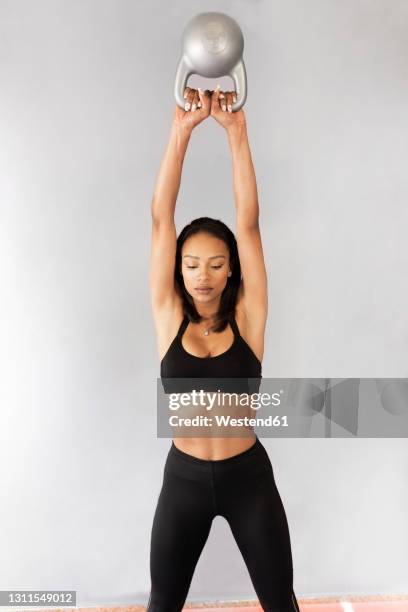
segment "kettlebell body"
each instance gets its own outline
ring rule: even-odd
[[[174,93],[176,102],[182,109],[186,105],[183,95],[189,76],[193,74],[197,74],[205,77],[216,78],[228,75],[233,79],[238,100],[232,105],[232,112],[238,111],[244,104],[247,96],[247,83],[246,72],[243,58],[244,40],[242,32],[236,21],[226,14],[217,12],[208,12],[199,14],[188,23],[183,32],[182,39],[182,55],[176,73]]]

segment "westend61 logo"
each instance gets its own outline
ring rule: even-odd
[[[223,392],[219,390],[216,392],[209,392],[202,389],[198,390],[194,389],[192,391],[183,393],[170,393],[168,396],[168,406],[170,410],[177,410],[182,407],[195,406],[204,408],[208,411],[221,406],[227,406],[234,407],[239,406],[244,407],[248,407],[255,410],[265,406],[281,406],[281,395],[282,391],[271,394],[266,392],[249,394],[250,393]]]

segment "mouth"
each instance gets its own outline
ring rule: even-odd
[[[197,287],[196,290],[198,293],[203,294],[207,294],[211,292],[212,290],[212,288],[208,287]]]

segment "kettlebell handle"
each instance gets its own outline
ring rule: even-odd
[[[247,81],[245,65],[243,59],[241,59],[228,74],[233,80],[237,97],[236,102],[232,104],[232,112],[239,111],[246,102],[247,94]],[[194,72],[184,59],[184,57],[182,57],[179,63],[176,73],[174,90],[174,94],[176,102],[181,108],[185,109],[185,101],[183,95],[189,78]]]

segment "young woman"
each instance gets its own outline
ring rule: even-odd
[[[169,142],[158,175],[152,202],[151,300],[155,323],[162,378],[226,377],[237,378],[261,378],[267,310],[267,279],[259,227],[259,210],[256,182],[248,140],[244,111],[230,112],[236,93],[217,90],[213,92],[186,88],[186,110],[176,107]],[[209,533],[213,518],[219,514],[227,520],[247,567],[262,608],[270,612],[300,612],[293,588],[293,573],[290,537],[285,511],[275,483],[272,466],[265,448],[253,431],[240,437],[174,437],[165,464],[163,482],[152,526],[150,562],[151,584],[148,612],[180,612],[185,604],[195,568]],[[193,129],[211,115],[226,131],[232,156],[236,219],[236,237],[223,222],[206,217],[197,218],[184,228],[177,239],[174,217],[184,158]]]

